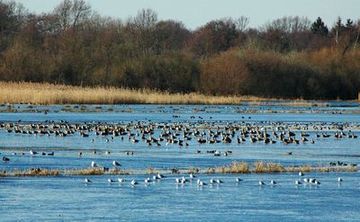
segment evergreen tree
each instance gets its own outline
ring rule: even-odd
[[[311,31],[315,34],[317,34],[323,36],[327,36],[329,31],[327,26],[324,23],[320,17],[318,17],[316,21],[313,23],[311,27]]]

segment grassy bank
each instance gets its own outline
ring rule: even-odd
[[[119,104],[123,103],[130,104],[238,104],[244,101],[262,101],[266,99],[255,97],[250,97],[246,96],[242,97],[232,96],[209,96],[196,93],[190,93],[186,94],[176,93],[174,94],[170,93],[144,89],[140,90],[136,90],[120,88],[115,88],[111,87],[107,88],[103,87],[97,87],[93,88],[89,87],[81,87],[49,84],[45,83],[30,83],[22,82],[18,83],[12,82],[0,82],[0,103],[8,103],[13,104],[20,103],[41,104],[45,105],[52,104]]]
[[[46,105],[55,104],[210,104],[239,104],[243,102],[250,102],[254,104],[259,104],[268,101],[283,101],[282,105],[299,106],[313,106],[316,102],[298,99],[289,101],[289,100],[272,99],[250,96],[213,96],[196,93],[172,93],[146,89],[139,89],[139,90],[120,88],[108,87],[83,87],[42,83],[14,82],[0,82],[0,103],[5,104],[17,104],[21,103]],[[315,104],[317,105],[323,105],[325,104]]]

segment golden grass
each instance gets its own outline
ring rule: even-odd
[[[255,163],[255,168],[254,172],[257,173],[273,173],[284,172],[285,170],[285,168],[281,165],[277,163],[268,163],[261,161]]]
[[[60,171],[56,169],[44,169],[36,168],[36,169],[18,170],[12,172],[12,175],[15,176],[50,176],[56,176],[60,175]]]
[[[278,101],[278,99],[271,99],[252,96],[212,96],[196,93],[186,93],[188,94],[178,93],[161,92],[156,90],[142,89],[136,90],[132,89],[109,87],[84,87],[72,86],[44,83],[14,82],[0,82],[0,103],[9,104],[16,104],[20,103],[45,105],[54,104],[135,104],[239,104],[243,102],[249,102],[256,104],[268,101]],[[315,103],[300,99],[289,102],[284,102],[284,105],[289,105],[293,106],[300,105],[311,105]]]
[[[244,174],[246,173],[250,173],[249,166],[246,162],[233,162],[228,166],[224,166],[216,168],[215,167],[215,172],[212,173],[240,173]]]
[[[252,173],[256,174],[271,173],[277,173],[310,172],[320,172],[324,173],[329,172],[357,172],[358,170],[357,166],[347,165],[349,166],[311,166],[307,165],[299,166],[291,166],[285,167],[278,163],[275,163],[259,161],[251,165],[245,162],[234,162],[228,165],[204,169],[191,167],[179,170],[175,173],[186,174],[192,173],[197,174],[203,173],[208,174],[220,173],[218,174],[245,174]],[[168,170],[151,168],[140,170],[124,170],[113,168],[106,171],[102,168],[69,169],[62,170],[60,169],[39,169],[41,168],[33,169],[29,169],[19,170],[15,169],[8,171],[0,171],[0,177],[17,176],[15,177],[30,176],[82,176],[89,175],[87,176],[96,175],[128,175],[132,174],[136,175],[149,174],[156,174],[158,173],[169,174],[173,173],[173,169]]]
[[[238,104],[244,101],[250,101],[265,100],[260,98],[247,96],[242,97],[232,96],[209,96],[196,93],[189,93],[187,94],[163,92],[145,89],[135,90],[131,89],[108,87],[81,87],[61,85],[57,85],[45,83],[9,82],[0,82],[0,103],[5,103],[14,104],[19,103],[42,104],[102,104],[136,103],[153,104]]]
[[[259,174],[266,173],[279,173],[304,172],[357,172],[357,166],[311,166],[307,165],[299,166],[291,166],[285,167],[278,163],[276,163],[259,161],[254,163],[251,167],[247,162],[234,162],[229,165],[205,169],[205,173],[211,174],[216,173],[244,174],[251,173]]]
[[[103,175],[105,172],[103,168],[88,168],[84,169],[69,169],[64,171],[64,174],[67,175]]]

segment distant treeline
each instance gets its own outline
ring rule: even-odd
[[[124,21],[117,19],[100,16],[83,0],[66,0],[59,4],[51,13],[41,14],[31,14],[18,3],[0,0],[0,81],[23,81],[56,83],[85,86],[111,86],[133,88],[145,88],[175,92],[197,92],[215,95],[251,95],[263,97],[318,99],[356,99],[360,88],[360,20],[356,21],[338,19],[331,27],[327,27],[321,18],[311,21],[304,17],[285,17],[275,20],[256,29],[248,27],[249,19],[242,16],[238,18],[227,18],[211,21],[195,30],[189,30],[181,22],[171,20],[159,21],[155,12],[149,9],[140,10],[137,15]]]

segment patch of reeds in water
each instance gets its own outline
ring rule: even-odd
[[[299,166],[283,166],[278,163],[259,161],[252,164],[254,165],[249,166],[249,164],[244,162],[234,162],[229,165],[211,168],[208,168],[204,173],[231,173],[238,174],[253,173],[257,174],[268,173],[278,173],[301,172],[357,172],[357,167],[349,165],[347,166],[311,166],[307,165]]]
[[[18,176],[16,177],[25,176],[56,176],[60,175],[61,172],[59,170],[55,169],[43,169],[37,168],[35,169],[31,168],[33,169],[20,170],[16,170],[11,172],[12,176]]]
[[[221,174],[245,174],[252,173],[256,174],[271,173],[276,173],[309,172],[357,172],[358,170],[357,166],[352,165],[344,166],[311,166],[307,165],[299,166],[283,166],[278,163],[266,162],[260,161],[250,165],[245,162],[234,162],[228,165],[204,169],[191,167],[179,170],[180,169],[167,169],[169,170],[151,168],[140,170],[125,170],[116,168],[108,169],[101,168],[69,169],[62,170],[58,169],[30,169],[18,170],[16,169],[8,171],[0,171],[0,177],[15,176],[19,177],[26,176],[68,176],[99,175],[103,175],[107,174],[112,175],[127,175],[131,174],[135,175],[148,174],[155,174],[159,173],[166,174],[187,174],[192,173],[199,174],[203,173],[208,174],[212,174],[216,173]]]

